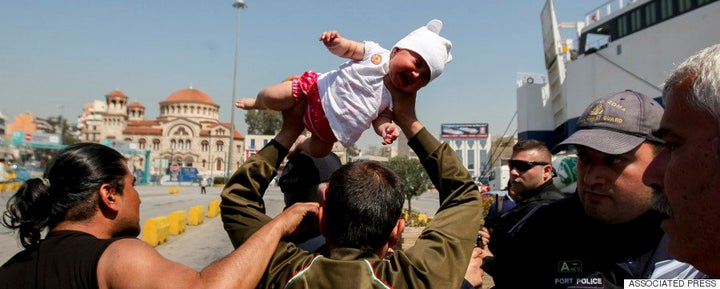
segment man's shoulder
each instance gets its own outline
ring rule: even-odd
[[[572,196],[568,197],[563,196],[562,198],[553,200],[547,204],[546,208],[543,209],[543,214],[550,218],[559,218],[576,217],[582,215],[584,215],[582,205],[579,200],[576,196]]]
[[[533,209],[535,209],[532,216],[528,220],[525,228],[531,231],[539,231],[543,232],[547,229],[551,229],[564,230],[561,228],[572,227],[577,222],[583,219],[583,210],[579,200],[569,197],[549,202],[539,202],[534,204]]]
[[[564,193],[554,185],[552,180],[550,180],[550,181],[538,189],[540,189],[539,195],[541,200],[553,201],[566,198],[568,196]]]

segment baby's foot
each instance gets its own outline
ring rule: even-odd
[[[236,107],[247,110],[252,109],[256,109],[256,104],[257,100],[253,98],[242,98],[235,102]]]

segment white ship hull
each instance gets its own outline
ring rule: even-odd
[[[660,100],[663,83],[671,71],[686,58],[703,48],[720,42],[720,1],[654,0],[623,2],[612,1],[585,15],[585,22],[578,23],[579,39],[560,39],[560,29],[569,25],[555,21],[552,0],[548,0],[542,15],[547,73],[547,81],[537,81],[537,75],[529,84],[527,75],[519,76],[517,100],[518,104],[518,139],[541,139],[551,147],[560,142],[573,132],[578,117],[592,101],[616,92],[628,89],[635,90]],[[669,2],[673,10],[667,10]]]

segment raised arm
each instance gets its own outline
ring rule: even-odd
[[[392,120],[399,126],[408,139],[411,139],[425,127],[417,118],[415,109],[416,95],[415,93],[412,94],[401,91],[395,87],[389,79],[388,74],[384,78],[385,85],[391,93],[393,100]]]
[[[416,267],[428,272],[443,272],[444,274],[435,278],[428,278],[428,285],[424,288],[460,288],[464,276],[466,272],[476,243],[477,231],[481,223],[482,205],[478,188],[453,149],[446,143],[442,143],[429,133],[418,119],[415,110],[416,95],[404,93],[396,89],[386,79],[385,83],[393,97],[393,120],[408,138],[408,144],[416,154],[431,180],[438,190],[440,206],[434,218],[423,231],[413,247],[396,255],[406,254],[408,258],[416,261]],[[452,257],[440,258],[427,258],[440,252],[451,252]]]
[[[365,48],[363,43],[351,40],[343,37],[336,31],[332,30],[321,33],[320,39],[330,52],[337,56],[354,60],[359,61],[363,59],[365,51]]]
[[[223,190],[223,220],[233,243],[238,248],[229,255],[198,272],[193,269],[166,259],[149,245],[137,239],[125,239],[114,242],[102,255],[98,264],[98,282],[101,288],[255,288],[261,280],[281,238],[290,235],[306,216],[318,214],[319,205],[315,203],[299,203],[289,208],[273,219],[264,214],[264,205],[261,198],[277,167],[297,137],[303,131],[302,118],[304,99],[300,105],[283,112],[283,125],[281,130],[269,146],[246,162],[232,177],[229,185]],[[247,201],[228,205],[229,191],[248,197]]]
[[[319,207],[318,203],[297,203],[283,212],[251,236],[244,244],[229,255],[205,268],[200,272],[181,264],[170,261],[159,254],[154,248],[138,239],[125,239],[114,242],[103,254],[98,263],[98,282],[101,288],[244,288],[248,289],[255,288],[263,275],[266,267],[275,251],[275,247],[283,236],[289,236],[308,214],[317,214]]]
[[[271,141],[256,154],[252,156],[236,170],[222,191],[220,208],[224,227],[234,246],[238,247],[258,229],[270,221],[270,217],[265,214],[265,207],[263,196],[282,161],[297,138],[304,129],[302,118],[307,98],[303,98],[298,104],[289,110],[283,111],[283,121],[281,129],[272,141]]]

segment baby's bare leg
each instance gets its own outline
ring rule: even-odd
[[[235,104],[238,108],[246,110],[255,109],[266,109],[262,103],[263,102],[258,100],[260,99],[250,98],[242,98],[238,100],[237,100]]]
[[[291,108],[295,105],[295,100],[292,94],[292,80],[287,80],[280,83],[270,86],[264,88],[260,91],[255,99],[251,98],[242,98],[235,103],[236,107],[247,110],[252,109],[269,109],[278,111],[282,111]]]

